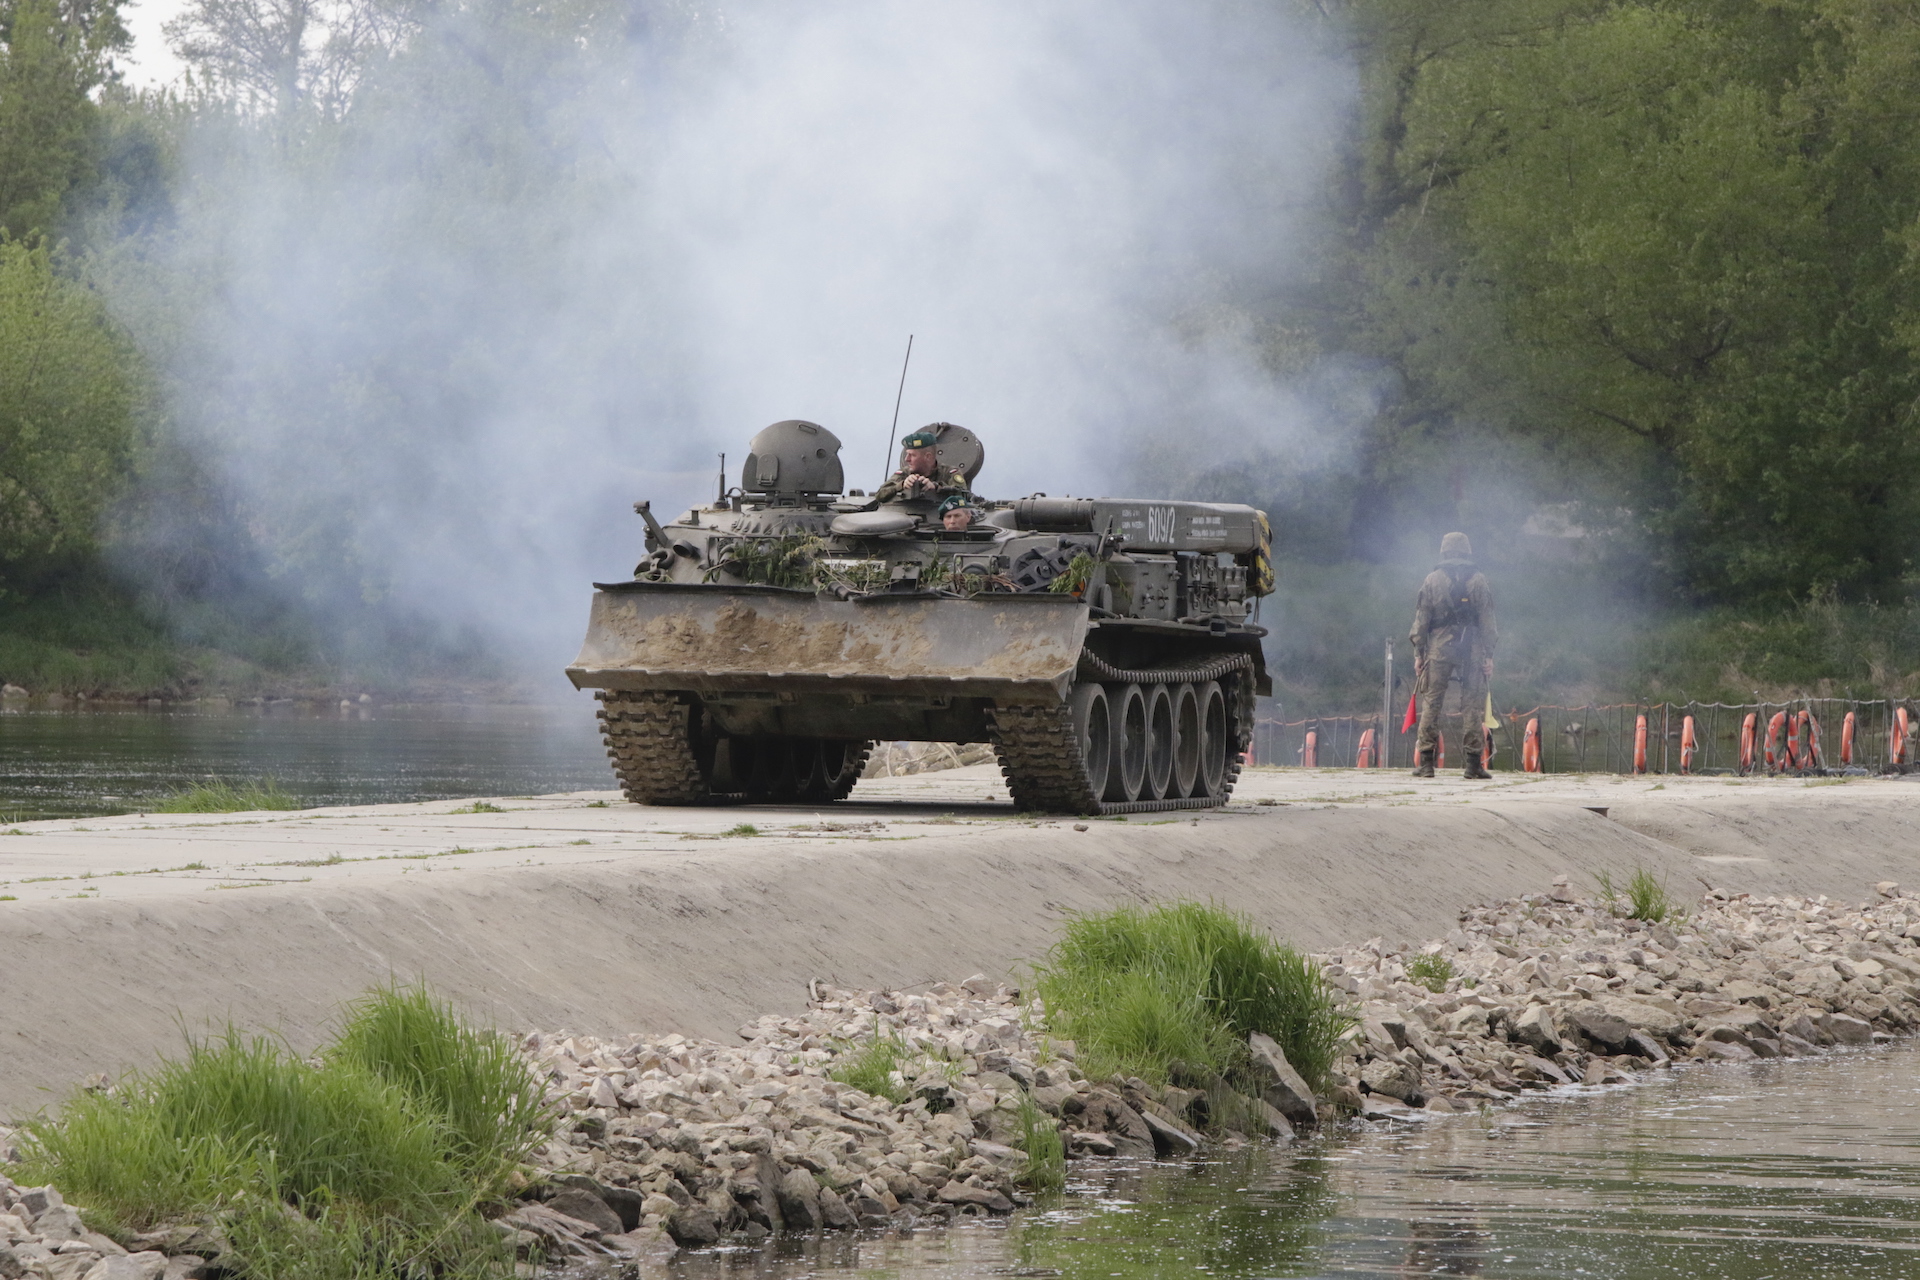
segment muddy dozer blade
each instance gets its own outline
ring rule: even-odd
[[[1070,596],[1043,594],[990,594],[967,599],[920,594],[878,595],[847,601],[782,588],[638,583],[598,585],[585,644],[567,673],[577,687],[630,691],[916,694],[986,697],[1005,702],[1059,703],[1068,690],[1088,629],[1088,606]]]

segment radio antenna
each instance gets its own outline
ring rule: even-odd
[[[892,472],[893,442],[897,433],[898,420],[904,389],[904,383],[910,361],[914,335],[910,333],[896,397],[896,405],[887,441],[886,461],[883,465],[882,484],[886,483]]]

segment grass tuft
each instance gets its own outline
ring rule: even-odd
[[[1020,1148],[1028,1157],[1018,1180],[1026,1187],[1037,1192],[1059,1192],[1065,1187],[1065,1143],[1055,1120],[1037,1105],[1030,1094],[1022,1093],[1019,1105],[1018,1117],[1021,1128]]]
[[[892,1081],[892,1076],[906,1056],[906,1046],[893,1036],[878,1034],[863,1044],[848,1043],[840,1052],[836,1063],[828,1072],[829,1078],[876,1097],[883,1097],[896,1104],[906,1101],[906,1090]]]
[[[174,814],[195,813],[227,813],[266,810],[294,810],[303,807],[298,798],[280,788],[276,780],[270,778],[262,782],[231,783],[222,781],[200,784],[162,799],[150,812]]]
[[[1662,880],[1657,879],[1649,869],[1643,866],[1636,869],[1628,883],[1626,893],[1630,917],[1650,923],[1661,923],[1674,913],[1674,906]]]
[[[721,834],[726,837],[756,837],[762,834],[755,825],[748,823],[740,823]]]
[[[449,815],[464,814],[495,814],[507,812],[506,810],[485,800],[476,800],[465,806],[449,811]]]
[[[1257,929],[1248,919],[1218,907],[1194,902],[1178,902],[1151,909],[1129,907],[1072,918],[1035,978],[1055,1032],[1077,1043],[1082,1064],[1091,1076],[1135,1075],[1155,1083],[1166,1082],[1177,1072],[1235,1078],[1245,1069],[1247,1035],[1259,1031],[1272,1037],[1311,1086],[1321,1089],[1338,1051],[1340,1034],[1353,1022],[1324,980],[1317,964]]]
[[[1406,971],[1408,980],[1436,994],[1445,990],[1447,984],[1455,975],[1455,969],[1450,959],[1438,954],[1422,954],[1407,962]]]
[[[217,1038],[189,1042],[185,1054],[108,1092],[77,1093],[55,1117],[30,1121],[21,1133],[25,1176],[52,1184],[123,1232],[167,1223],[215,1220],[234,1248],[222,1267],[255,1280],[347,1280],[430,1275],[461,1280],[511,1276],[514,1259],[477,1211],[501,1191],[517,1164],[550,1130],[535,1081],[501,1038],[466,1028],[418,988],[375,991],[352,1008],[340,1037],[315,1060],[300,1058],[275,1039],[230,1031]]]

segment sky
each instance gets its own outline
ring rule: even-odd
[[[133,0],[122,8],[122,16],[133,38],[133,48],[119,62],[125,82],[136,88],[162,87],[177,80],[184,68],[167,47],[161,32],[162,25],[185,8],[185,0]]]

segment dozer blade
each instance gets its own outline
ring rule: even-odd
[[[713,694],[748,691],[987,697],[1002,702],[1061,703],[1067,694],[1088,629],[1088,606],[1069,596],[1045,594],[988,594],[966,599],[925,594],[878,594],[848,601],[785,588],[662,583],[597,584],[587,638],[568,674],[576,687],[628,691],[671,690]]]

